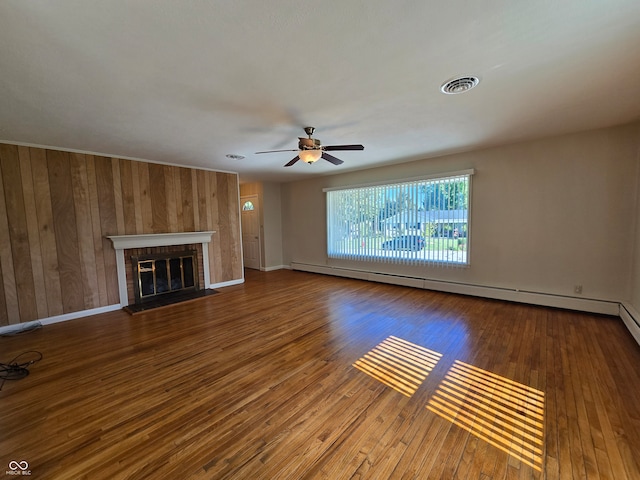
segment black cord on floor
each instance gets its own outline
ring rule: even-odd
[[[18,380],[28,376],[29,372],[28,367],[42,359],[43,357],[42,353],[37,351],[29,351],[21,353],[7,364],[0,363],[0,391],[7,380]],[[18,360],[22,357],[29,354],[34,354],[31,359],[20,363]]]

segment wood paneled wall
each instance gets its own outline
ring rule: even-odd
[[[242,267],[238,196],[239,188],[237,175],[54,150],[5,144],[0,144],[0,319],[1,326],[111,305],[119,303],[115,253],[108,235],[185,232],[215,230],[209,249],[211,282],[216,283],[242,279]]]

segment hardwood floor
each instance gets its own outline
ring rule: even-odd
[[[218,295],[137,315],[115,312],[47,326],[29,334],[0,338],[0,361],[7,362],[25,350],[39,350],[44,357],[23,380],[7,381],[0,393],[0,472],[12,462],[28,462],[33,479],[192,479],[498,479],[581,478],[640,479],[640,349],[620,319],[291,271],[247,272],[246,284],[222,289]]]

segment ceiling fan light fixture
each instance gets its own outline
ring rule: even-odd
[[[309,138],[298,137],[299,141],[297,150],[273,150],[256,152],[256,154],[283,152],[297,152],[296,156],[284,166],[290,167],[300,160],[306,163],[310,164],[314,163],[321,158],[334,165],[340,165],[344,162],[340,159],[333,156],[325,152],[332,151],[359,151],[364,150],[364,146],[360,144],[336,145],[322,146],[320,140],[312,137],[312,133],[316,130],[312,127],[305,127],[305,131]]]
[[[299,158],[303,161],[310,164],[315,162],[321,158],[322,154],[322,150],[318,149],[311,149],[309,150],[301,150],[299,154]]]

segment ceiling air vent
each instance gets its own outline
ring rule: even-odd
[[[446,81],[441,87],[441,91],[446,94],[456,94],[463,93],[473,88],[478,85],[479,81],[478,77],[468,76],[462,76]]]

